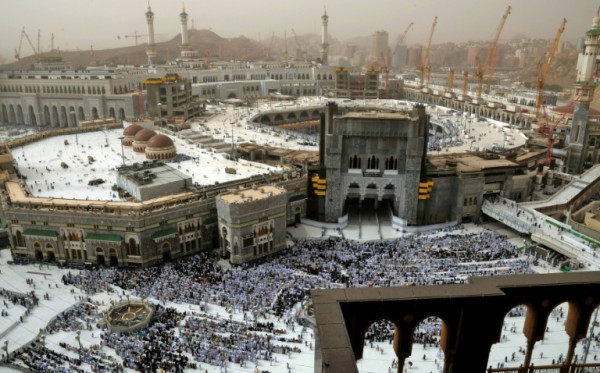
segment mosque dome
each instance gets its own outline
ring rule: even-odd
[[[134,138],[134,141],[139,142],[146,142],[151,138],[156,135],[156,132],[152,130],[148,129],[142,129],[141,131],[137,132]]]
[[[124,129],[123,134],[123,136],[134,136],[141,130],[143,130],[143,127],[137,124],[132,124],[130,125]]]
[[[123,135],[122,144],[125,146],[132,146],[133,141],[136,134],[144,129],[143,127],[137,124],[131,124],[123,130]]]
[[[134,152],[140,153],[144,153],[145,151],[147,141],[151,139],[152,137],[156,136],[156,132],[152,130],[148,129],[143,129],[138,132],[137,132],[135,136],[132,144]]]
[[[149,139],[146,144],[147,148],[164,148],[173,146],[174,144],[170,137],[167,136],[162,134],[157,134]]]
[[[172,139],[165,135],[159,134],[152,137],[146,142],[145,153],[147,159],[154,160],[168,160],[172,159],[176,157],[176,148]]]

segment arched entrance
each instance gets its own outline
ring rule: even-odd
[[[51,243],[47,243],[45,247],[46,249],[46,257],[48,262],[55,262],[55,255],[53,249],[54,249],[52,244]]]
[[[33,106],[30,105],[28,109],[29,124],[33,125],[37,125],[36,115],[35,114]]]
[[[24,119],[23,110],[21,106],[22,105],[17,105],[17,124],[24,124]]]
[[[2,104],[2,109],[1,116],[0,120],[5,123],[9,122],[8,121],[8,115],[7,111],[6,106],[5,104]]]
[[[119,265],[117,253],[115,248],[110,248],[109,253],[109,258],[110,266],[114,266],[116,267]]]
[[[99,266],[104,266],[106,265],[105,260],[103,249],[99,247],[97,247],[96,250],[96,264]]]
[[[44,106],[43,113],[43,124],[47,126],[50,126],[51,124],[51,120],[50,111],[48,106]]]
[[[41,246],[39,242],[35,242],[33,246],[34,248],[35,256],[35,260],[38,261],[43,261],[44,257],[43,258],[43,253],[41,249]]]
[[[169,261],[172,259],[171,256],[171,247],[170,243],[166,242],[161,245],[163,260],[164,261]]]

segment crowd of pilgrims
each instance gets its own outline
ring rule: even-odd
[[[301,326],[302,306],[312,288],[354,287],[434,284],[436,278],[431,273],[441,273],[452,279],[468,270],[469,275],[487,275],[529,272],[528,259],[519,256],[517,247],[507,242],[505,238],[490,231],[471,233],[457,230],[453,233],[444,231],[431,235],[415,235],[389,241],[359,242],[340,239],[311,240],[299,239],[292,248],[279,255],[249,264],[227,268],[216,263],[221,259],[212,253],[201,253],[172,263],[137,269],[102,268],[95,270],[83,270],[63,276],[63,283],[81,288],[90,296],[102,291],[117,292],[127,291],[133,296],[154,300],[157,310],[154,320],[144,329],[134,332],[111,332],[107,329],[97,329],[101,313],[96,310],[97,304],[83,302],[48,326],[45,331],[51,334],[63,330],[93,330],[101,336],[100,346],[74,348],[80,356],[57,358],[58,353],[38,344],[19,356],[31,368],[40,369],[43,361],[45,370],[60,371],[65,367],[74,366],[73,372],[83,363],[95,367],[105,367],[106,371],[116,371],[125,367],[147,372],[161,370],[179,372],[186,368],[202,369],[202,363],[225,369],[230,364],[256,369],[278,363],[278,355],[290,355],[312,347],[305,327]],[[435,343],[439,337],[440,322],[425,320],[417,330],[418,343]],[[393,328],[375,323],[367,333],[367,341],[382,341],[391,339]],[[166,307],[166,302],[182,303],[197,306],[198,311],[182,311]],[[222,306],[229,315],[217,315],[210,312],[211,304]],[[106,348],[114,350],[109,359],[103,352]],[[243,321],[233,320],[233,314],[243,315]],[[52,359],[59,361],[53,366],[47,365]]]

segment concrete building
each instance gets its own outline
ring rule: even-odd
[[[123,69],[97,69],[99,70],[42,71],[14,71],[0,72],[0,122],[6,123],[54,127],[75,127],[81,121],[111,118],[122,120],[137,117],[140,113],[140,97],[136,89],[138,83],[149,76],[147,72],[139,74]]]
[[[151,78],[144,80],[147,92],[146,101],[146,109],[148,117],[156,117],[169,123],[182,123],[191,118],[199,116],[202,109],[202,105],[192,93],[192,86],[189,80],[181,77],[177,74],[167,74],[161,78]]]
[[[387,58],[388,53],[389,49],[389,35],[387,31],[380,30],[373,33],[372,36],[370,59],[374,61],[380,61],[381,57]]]
[[[0,155],[0,167],[7,167],[0,174],[0,184],[5,192],[0,195],[2,202],[0,206],[3,221],[7,221],[10,244],[14,257],[55,262],[66,262],[75,265],[145,266],[204,250],[209,250],[219,247],[218,220],[215,197],[228,189],[244,189],[266,185],[285,189],[282,216],[284,226],[299,221],[305,212],[306,198],[306,178],[296,172],[286,171],[246,178],[199,188],[189,185],[186,177],[177,177],[178,183],[170,192],[158,197],[144,200],[122,201],[35,197],[30,192],[24,181],[18,178],[13,168],[11,149],[49,137],[64,135],[78,130],[99,131],[105,129],[103,124],[77,128],[52,129],[12,141]],[[131,165],[129,171],[141,173],[142,183],[136,184],[140,191],[139,199],[144,199],[142,188],[163,189],[155,181],[177,170],[166,170],[167,174],[160,173],[152,161],[138,166],[138,172]],[[156,178],[151,177],[152,183],[144,184],[145,170],[157,174]],[[278,214],[274,223],[285,236],[285,228],[281,229]],[[279,249],[279,244],[274,241],[272,250]],[[265,205],[271,204],[267,194]],[[125,193],[124,188],[114,193]]]
[[[375,99],[380,97],[379,76],[381,71],[377,68],[371,67],[367,67],[357,72],[352,72],[347,68],[337,68],[335,74],[335,88],[333,92],[336,97],[341,98],[364,99]]]
[[[278,252],[286,247],[286,212],[287,194],[285,189],[268,185],[221,193],[216,199],[217,213],[219,217],[219,231],[221,256],[229,259],[232,264],[242,264]]]
[[[117,186],[125,191],[138,201],[144,201],[165,196],[177,194],[190,189],[191,185],[191,177],[168,165],[155,161],[149,161],[142,164],[135,163],[130,166],[123,166],[118,168],[117,182]]]
[[[323,217],[325,221],[336,222],[346,214],[347,204],[354,200],[358,202],[360,208],[361,204],[372,203],[376,209],[378,203],[384,200],[388,201],[396,217],[408,224],[417,224],[417,209],[419,182],[422,178],[422,162],[425,156],[427,139],[427,120],[424,107],[418,106],[414,113],[344,113],[338,116],[336,104],[328,104],[325,121],[322,131],[322,169],[318,178],[326,180],[326,187]]]

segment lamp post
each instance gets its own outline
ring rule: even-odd
[[[121,144],[121,148],[122,152],[121,151],[122,159],[122,165],[125,166],[124,150],[123,141],[124,137],[122,136],[118,137],[118,140],[119,138]]]
[[[160,123],[161,128],[163,128],[162,117],[162,108],[161,110],[162,104],[159,102],[157,105],[158,111],[158,115]]]
[[[71,113],[69,114],[73,115],[74,120],[73,122],[76,128],[75,136],[76,138],[76,145],[78,145],[78,124],[76,112],[73,110],[69,112]]]

